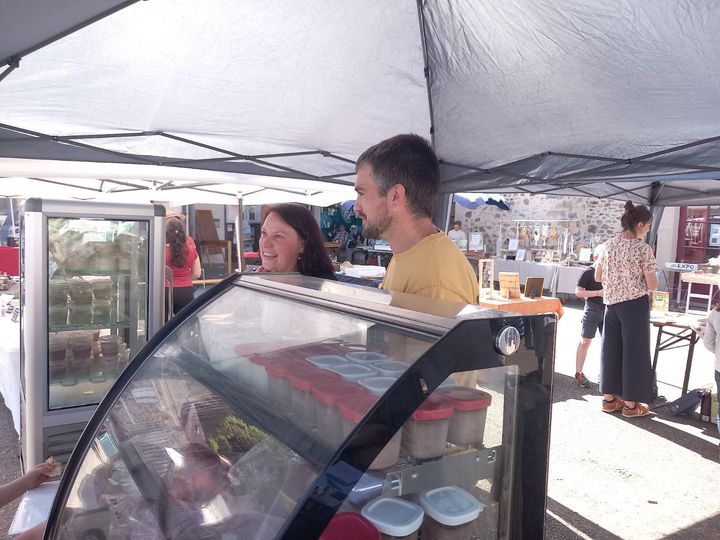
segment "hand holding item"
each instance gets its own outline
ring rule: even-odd
[[[52,457],[49,457],[46,461],[29,470],[24,476],[26,482],[27,490],[33,489],[46,482],[51,480],[61,474],[62,468],[61,464]]]

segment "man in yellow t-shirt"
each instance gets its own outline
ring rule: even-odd
[[[381,287],[385,289],[477,305],[479,293],[477,276],[464,255],[450,239],[433,224],[432,218],[439,190],[439,167],[437,157],[428,142],[420,136],[403,133],[368,148],[359,158],[356,165],[357,177],[355,184],[357,195],[355,211],[362,220],[365,238],[386,239],[392,250],[393,256]]]

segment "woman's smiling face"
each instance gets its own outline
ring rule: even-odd
[[[271,212],[266,218],[262,226],[259,244],[263,270],[270,272],[296,272],[298,267],[298,257],[302,253],[304,244],[297,232],[290,226],[275,212]]]

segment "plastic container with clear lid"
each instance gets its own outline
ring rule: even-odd
[[[292,412],[298,424],[309,430],[315,427],[316,423],[316,404],[312,390],[314,385],[320,383],[331,383],[340,384],[340,376],[334,373],[316,368],[312,366],[309,368],[300,368],[293,371],[288,374],[288,380],[290,387],[290,400],[292,408]]]
[[[362,508],[361,514],[373,524],[381,534],[383,540],[401,539],[406,540],[416,540],[418,536],[418,531],[423,521],[424,511],[420,506],[404,499],[391,497],[384,497],[373,500]]]
[[[320,536],[318,540],[381,540],[381,535],[374,525],[360,514],[349,512],[343,512],[335,515]]]
[[[473,537],[473,526],[483,507],[470,493],[456,486],[446,486],[422,492],[419,497],[420,503],[425,513],[425,518],[421,532],[423,540],[465,540]]]
[[[361,386],[354,383],[344,382],[330,382],[325,381],[316,383],[311,390],[315,399],[316,415],[316,423],[320,437],[327,442],[333,444],[339,444],[343,439],[342,418],[337,406],[339,402],[367,395],[367,390]]]
[[[388,361],[376,362],[372,364],[373,369],[375,369],[382,376],[389,376],[397,378],[401,375],[408,369],[409,365],[405,363],[391,360],[392,361]]]
[[[396,377],[382,376],[376,376],[359,379],[357,382],[368,390],[372,394],[378,396],[382,395],[395,383],[397,379]]]
[[[70,340],[73,356],[77,358],[88,358],[92,356],[92,349],[93,337],[91,332],[84,332],[80,331],[72,333],[71,340]]]
[[[338,409],[342,418],[342,428],[343,436],[347,437],[356,426],[365,416],[370,409],[378,400],[375,396],[367,395],[338,402]],[[398,430],[395,434],[377,456],[368,469],[373,470],[383,469],[394,466],[398,462],[400,453],[401,443],[401,436],[402,430]]]
[[[448,442],[458,445],[473,445],[478,446],[482,445],[487,414],[487,410],[491,403],[491,395],[480,390],[466,387],[457,386],[438,389],[439,394],[452,402],[454,410],[448,432]]]
[[[93,311],[92,316],[92,320],[94,324],[102,324],[109,323],[111,318],[112,305],[111,301],[107,300],[100,300],[96,299],[92,305]]]
[[[103,355],[111,356],[115,356],[119,354],[121,348],[123,343],[121,336],[117,335],[107,335],[99,337],[99,341],[101,346],[101,350]]]
[[[68,341],[68,337],[66,333],[56,333],[54,334],[49,334],[49,353],[48,357],[49,377],[51,379],[58,379],[64,377],[66,373],[66,354]]]
[[[48,322],[50,326],[63,326],[67,324],[68,320],[69,310],[67,305],[62,306],[50,306],[48,316]]]
[[[381,361],[387,361],[392,359],[386,355],[382,353],[370,351],[357,351],[355,352],[350,352],[346,354],[347,358],[356,362],[365,363],[371,363]]]
[[[108,355],[102,354],[100,358],[100,369],[105,376],[111,376],[119,374],[120,356],[118,355]]]
[[[337,374],[347,381],[352,382],[362,378],[371,377],[377,375],[378,372],[369,366],[351,363],[346,364],[342,364],[328,367],[328,370]]]
[[[420,407],[413,413],[403,428],[402,448],[404,453],[416,459],[422,460],[440,457],[444,454],[449,426],[450,418],[453,413],[452,402],[435,393],[427,397]]]
[[[66,309],[68,301],[68,288],[67,281],[63,278],[53,278],[49,280],[48,287],[48,302],[51,307],[63,307]]]
[[[70,299],[73,305],[80,306],[87,306],[89,307],[92,302],[92,284],[88,281],[80,277],[76,276],[68,280],[68,290]]]
[[[73,355],[72,359],[71,359],[69,371],[72,376],[78,378],[86,377],[90,375],[93,362],[92,355],[84,356],[77,356]]]
[[[81,304],[77,305],[73,304],[69,307],[68,314],[68,324],[73,325],[88,325],[92,323],[92,318],[93,312],[91,303],[87,305]]]
[[[95,301],[101,300],[102,301],[110,301],[112,297],[113,285],[112,280],[110,276],[84,276],[84,279],[90,283],[92,287],[92,291]]]
[[[316,356],[310,356],[306,358],[308,362],[321,369],[328,369],[334,366],[348,364],[348,360],[346,357],[338,355],[318,355]]]

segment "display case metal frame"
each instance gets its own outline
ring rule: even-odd
[[[70,451],[98,404],[51,409],[49,403],[48,336],[50,329],[48,317],[48,220],[55,218],[144,221],[148,223],[148,251],[146,293],[147,299],[145,329],[146,339],[151,336],[162,326],[163,278],[165,238],[164,225],[165,208],[158,205],[147,205],[49,200],[33,198],[26,201],[23,213],[21,256],[23,283],[21,289],[22,306],[21,329],[21,453],[23,470],[27,470],[42,461],[51,454],[58,456]],[[136,296],[139,292],[130,285],[129,293]],[[55,440],[55,445],[49,441],[50,436]]]
[[[344,313],[352,313],[374,322],[380,322],[413,332],[443,339],[443,346],[454,353],[451,358],[438,354],[437,341],[416,361],[378,401],[338,448],[325,448],[320,441],[302,441],[297,429],[288,429],[285,424],[270,427],[269,432],[301,455],[315,456],[311,461],[322,466],[315,480],[295,508],[276,538],[317,538],[379,452],[423,401],[452,373],[476,369],[513,367],[517,359],[499,354],[495,340],[509,326],[529,330],[530,320],[556,320],[551,316],[525,317],[458,304],[460,311],[411,312],[418,297],[399,295],[319,280],[315,289],[300,286],[307,279],[297,275],[297,286],[286,276],[265,274],[230,277],[187,306],[152,338],[134,363],[126,369],[96,411],[69,462],[48,521],[48,539],[59,534],[59,520],[69,488],[73,485],[85,457],[104,420],[112,415],[113,406],[136,375],[180,325],[192,322],[196,312],[233,287],[242,287]],[[512,375],[506,381],[502,443],[501,447],[459,452],[445,472],[454,478],[469,467],[481,474],[493,477],[494,495],[500,504],[497,538],[522,538],[527,530],[534,530],[540,537],[544,521],[550,424],[552,359],[555,327],[546,339],[549,352],[544,369],[550,371],[536,396],[534,387],[541,382],[529,375],[522,380]],[[184,348],[179,358],[183,370],[205,387],[217,392],[239,415],[254,419],[262,415],[243,394],[243,387],[223,389],[228,378],[202,360],[202,345],[196,350]],[[411,469],[403,469],[390,479],[389,489],[396,494],[413,493],[424,486],[422,476],[437,475],[438,462],[428,462]],[[357,452],[367,439],[371,428],[377,447],[376,453]],[[526,382],[527,386],[522,407],[518,395]],[[162,486],[144,486],[154,493]],[[383,435],[378,440],[378,427]]]

